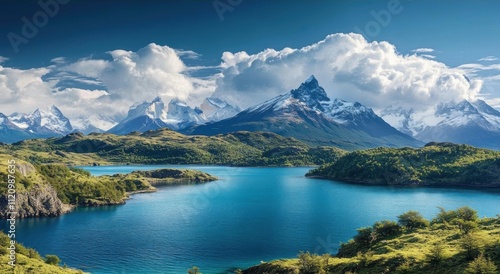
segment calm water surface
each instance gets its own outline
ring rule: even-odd
[[[425,188],[402,188],[359,186],[324,180],[308,179],[303,176],[310,168],[247,168],[200,166],[168,166],[202,170],[217,176],[222,180],[201,185],[162,187],[155,193],[133,195],[126,205],[95,208],[78,208],[73,212],[58,218],[27,219],[19,221],[17,232],[19,240],[28,246],[36,248],[41,254],[57,254],[67,265],[95,273],[187,273],[187,269],[194,265],[199,266],[204,274],[217,273],[233,273],[235,268],[244,268],[265,261],[283,257],[295,257],[300,250],[322,253],[335,252],[340,241],[347,241],[356,233],[355,229],[383,219],[395,220],[397,215],[411,209],[418,210],[427,218],[432,218],[439,210],[435,207],[442,206],[451,209],[466,205],[476,208],[481,216],[493,217],[500,212],[500,191],[478,191],[461,189]],[[135,170],[156,169],[160,166],[113,166],[109,167],[84,167],[95,175],[125,173]]]

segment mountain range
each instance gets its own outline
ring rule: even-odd
[[[213,123],[202,125],[185,130],[186,133],[208,135],[212,135],[244,130],[255,131],[270,131],[288,137],[293,137],[312,145],[328,145],[348,149],[356,149],[383,146],[395,147],[408,146],[418,147],[422,145],[422,143],[405,134],[400,132],[388,124],[373,112],[373,110],[357,102],[348,102],[338,99],[330,100],[325,91],[319,84],[315,77],[311,76],[296,89],[271,99],[261,104],[249,108],[228,119]]]
[[[338,98],[331,100],[313,75],[297,88],[262,103],[243,110],[218,98],[206,98],[200,106],[192,108],[185,102],[178,99],[171,100],[167,105],[158,97],[151,101],[140,102],[131,106],[126,117],[118,122],[102,113],[94,117],[80,117],[70,121],[55,105],[45,109],[38,109],[29,114],[14,113],[8,116],[0,113],[0,142],[11,143],[26,139],[56,137],[79,131],[85,134],[92,132],[106,132],[120,135],[164,128],[168,128],[187,134],[213,135],[238,131],[267,131],[298,139],[312,145],[328,145],[348,149],[357,149],[381,146],[394,147],[410,146],[418,147],[429,141],[464,143],[484,148],[500,149],[500,113],[482,100],[441,103],[435,107],[422,110],[408,109],[396,106],[387,107],[377,114],[371,109],[358,102],[347,102]]]
[[[423,110],[405,109],[401,107],[389,107],[381,111],[380,115],[386,121],[400,131],[414,137],[419,140],[426,142],[434,141],[439,142],[445,142],[463,143],[479,147],[494,149],[500,149],[500,112],[491,107],[485,102],[481,100],[470,101],[466,100],[458,102],[439,103],[436,107]]]
[[[222,100],[217,98],[206,98],[200,107],[191,108],[186,102],[176,99],[171,100],[167,109],[160,97],[156,97],[152,102],[142,102],[131,107],[126,118],[107,132],[121,135],[136,131],[139,132],[144,132],[148,130],[155,130],[161,128],[169,128],[175,130],[180,130],[197,125],[204,124],[208,122],[212,122],[231,117],[237,114],[241,110],[237,107],[233,106]]]

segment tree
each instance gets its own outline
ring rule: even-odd
[[[427,256],[431,264],[436,265],[443,261],[446,258],[444,252],[444,248],[442,244],[438,243],[433,246],[430,251],[432,252]]]
[[[398,224],[410,230],[421,228],[424,228],[429,226],[429,221],[424,218],[419,212],[412,210],[398,216]]]
[[[485,258],[483,253],[481,253],[478,257],[468,264],[467,268],[465,269],[465,273],[472,274],[496,274],[497,272],[497,268],[495,264],[488,258]]]
[[[455,211],[458,218],[465,221],[472,222],[477,222],[479,218],[476,210],[473,209],[467,206],[465,206],[460,208],[459,208]]]
[[[201,274],[203,273],[199,271],[201,270],[196,266],[191,267],[193,268],[188,269],[188,274]]]
[[[480,239],[474,236],[475,235],[468,234],[463,237],[460,242],[460,246],[462,247],[465,252],[465,256],[467,260],[471,260],[475,258],[481,254],[482,245]]]
[[[369,247],[373,240],[373,228],[371,227],[365,227],[357,229],[358,233],[358,234],[353,237],[354,241],[360,245],[362,247]]]
[[[462,233],[462,234],[466,235],[473,231],[477,229],[477,223],[473,221],[466,221],[461,219],[457,219],[452,223],[456,224]]]
[[[396,236],[401,234],[401,227],[396,222],[392,221],[382,221],[380,222],[376,222],[373,226],[374,231],[377,236],[377,238],[382,238],[380,239]]]
[[[59,257],[55,255],[47,255],[45,256],[46,260],[45,258],[45,263],[53,265],[58,265],[60,262],[61,261]]]
[[[298,254],[300,269],[300,273],[306,274],[310,274],[325,273],[323,269],[321,260],[320,256],[306,252],[307,253],[301,252]]]

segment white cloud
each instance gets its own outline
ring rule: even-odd
[[[216,94],[234,102],[242,102],[241,106],[246,107],[296,87],[311,74],[315,75],[331,97],[361,102],[371,107],[380,108],[393,104],[411,107],[423,107],[433,105],[438,102],[464,98],[474,98],[481,88],[481,81],[474,80],[470,82],[464,76],[464,70],[448,67],[444,64],[415,55],[404,56],[398,53],[393,45],[386,42],[368,42],[359,34],[334,34],[315,44],[299,49],[286,49],[279,51],[268,49],[256,54],[250,55],[245,52],[232,53],[224,52],[221,67],[224,68],[218,81]],[[431,52],[431,49],[420,49],[419,52]]]
[[[0,56],[0,64],[1,64],[9,60],[10,59],[6,57]]]
[[[85,58],[71,63],[61,57],[55,58],[49,67],[21,70],[0,66],[0,111],[7,115],[13,112],[28,112],[55,104],[70,118],[84,117],[100,122],[100,115],[117,118],[123,117],[133,103],[160,96],[166,102],[173,98],[185,99],[191,106],[200,104],[203,99],[213,94],[245,108],[295,88],[313,73],[331,97],[360,102],[370,107],[381,108],[392,104],[413,107],[425,107],[444,101],[481,96],[488,99],[481,87],[482,82],[477,80],[468,81],[464,75],[472,76],[485,69],[498,69],[497,65],[466,64],[457,68],[451,68],[442,63],[432,60],[432,56],[402,55],[389,42],[368,42],[359,34],[334,34],[317,43],[298,49],[286,48],[281,50],[267,49],[255,54],[223,52],[218,74],[195,78],[190,72],[214,67],[198,67],[186,65],[181,58],[199,58],[199,54],[186,50],[176,50],[166,46],[151,44],[137,51],[116,50],[108,52],[109,58],[103,59]],[[418,53],[431,53],[431,49],[419,49]],[[489,79],[490,83],[499,83],[494,79]]]
[[[436,56],[428,54],[423,54],[419,56],[429,59],[435,59],[436,57]]]
[[[62,64],[66,62],[66,58],[64,57],[56,57],[57,58],[53,58],[51,61],[51,63],[58,64]]]
[[[185,65],[175,50],[169,47],[151,44],[135,52],[122,50],[115,50],[107,53],[111,56],[109,60],[85,58],[69,64],[64,57],[53,58],[49,67],[24,70],[0,67],[0,111],[8,115],[14,112],[30,112],[37,108],[43,108],[55,103],[68,118],[95,116],[100,113],[110,117],[120,118],[125,115],[131,105],[138,101],[151,100],[157,96],[162,97],[167,103],[170,99],[177,98],[189,101],[190,105],[199,104],[206,97],[213,93],[215,81],[211,78],[197,78],[189,76],[187,72],[190,68]],[[180,54],[195,56],[193,52],[184,51]]]
[[[429,53],[434,52],[434,49],[428,48],[419,48],[412,50],[412,52],[417,53]]]
[[[499,59],[494,56],[488,56],[483,58],[478,59],[478,61],[487,61],[485,62],[495,61]]]

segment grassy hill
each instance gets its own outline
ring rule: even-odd
[[[417,212],[411,211],[398,216],[398,222],[392,221],[386,221],[376,222],[373,226],[358,229],[358,234],[351,240],[346,243],[341,244],[339,251],[335,256],[328,254],[322,256],[308,253],[300,253],[296,259],[283,259],[261,264],[250,268],[241,272],[247,274],[266,273],[270,274],[311,273],[353,273],[362,274],[385,273],[420,273],[451,274],[472,273],[493,274],[500,273],[500,215],[496,218],[487,218],[479,219],[476,212],[470,208],[464,207],[456,210],[448,211],[443,210],[430,222],[426,220]]]
[[[14,268],[7,263],[11,260],[9,258],[8,249],[10,246],[10,240],[6,234],[0,231],[0,273],[11,274],[31,274],[29,273],[38,274],[74,274],[85,273],[79,270],[59,266],[55,259],[54,255],[46,255],[47,258],[44,258],[33,249],[24,247],[23,245],[17,243],[15,244],[16,252],[16,267]]]
[[[286,138],[273,133],[253,132],[242,132],[213,136],[187,136],[168,129],[162,129],[143,133],[133,133],[123,136],[119,136],[111,134],[92,134],[85,136],[79,132],[60,138],[40,139],[28,140],[9,145],[0,145],[0,153],[10,154],[33,163],[62,163],[70,165],[105,164],[116,163],[165,164],[194,164],[256,166],[298,166],[323,164],[334,160],[346,152],[342,150],[330,147],[311,147],[293,138]]]
[[[459,145],[448,143],[430,143],[421,149],[407,148],[396,149],[390,148],[381,148],[352,152],[331,163],[322,166],[309,172],[306,176],[338,180],[357,183],[370,184],[412,186],[456,186],[479,187],[500,187],[500,152],[485,149],[481,149],[466,145]]]
[[[33,165],[10,155],[0,154],[0,177],[2,181],[0,185],[0,218],[5,218],[7,210],[7,197],[2,193],[7,193],[7,161],[14,158],[16,162],[16,206],[18,210],[18,217],[57,216],[64,213],[70,209],[70,205],[91,206],[121,204],[128,198],[127,193],[134,192],[155,191],[154,186],[163,185],[198,183],[213,181],[217,178],[206,173],[193,170],[161,169],[152,171],[138,171],[127,174],[117,174],[110,176],[92,176],[89,172],[59,164],[37,164]]]

